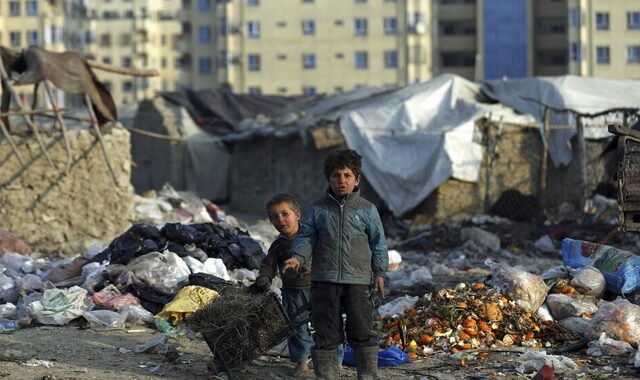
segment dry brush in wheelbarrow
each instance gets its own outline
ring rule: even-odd
[[[280,302],[273,292],[254,294],[246,288],[236,287],[229,287],[223,291],[218,298],[194,312],[187,322],[190,328],[201,333],[214,356],[214,371],[219,372],[224,371],[228,372],[259,356],[289,337],[296,333]]]

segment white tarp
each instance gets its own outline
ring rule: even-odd
[[[568,76],[560,77],[536,77],[521,79],[495,80],[484,82],[482,90],[486,95],[523,114],[529,114],[534,116],[539,125],[542,125],[544,110],[543,104],[559,109],[566,109],[585,114],[594,114],[616,108],[640,108],[640,80],[618,80],[586,77]],[[551,130],[548,147],[551,158],[555,166],[566,165],[571,161],[572,153],[569,141],[576,133],[575,128]],[[574,120],[566,113],[559,113],[551,112],[550,124],[558,126],[575,126]],[[612,135],[590,131],[587,127],[588,137],[599,138]]]
[[[374,97],[351,108],[340,116],[340,125],[348,146],[363,155],[363,171],[367,180],[386,202],[393,213],[400,215],[414,208],[444,181],[451,177],[465,181],[477,181],[483,153],[483,146],[473,142],[474,122],[480,117],[502,115],[504,120],[516,123],[531,123],[533,119],[516,115],[510,110],[499,104],[491,105],[478,103],[475,99],[480,90],[479,85],[456,76],[446,74],[424,83],[414,84],[386,94]]]

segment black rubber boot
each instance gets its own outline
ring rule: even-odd
[[[326,380],[336,380],[338,379],[337,350],[323,350],[311,349],[311,354],[314,372],[317,379]]]
[[[369,347],[362,347],[354,348],[355,357],[357,373],[357,380],[374,380],[378,379],[377,373],[378,357],[378,346],[371,346]]]

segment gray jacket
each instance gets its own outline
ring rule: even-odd
[[[303,217],[300,230],[293,242],[291,249],[292,257],[297,258],[303,266],[313,262],[311,280],[316,281],[350,284],[370,284],[374,276],[383,276],[388,266],[388,255],[386,241],[379,213],[373,204],[359,196],[359,191],[354,191],[343,198],[341,203],[329,193],[311,205],[309,210]]]

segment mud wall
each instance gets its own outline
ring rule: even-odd
[[[92,133],[86,130],[68,132],[71,155],[69,170],[65,175],[67,156],[62,135],[41,135],[55,166],[51,166],[41,152],[34,137],[14,137],[26,168],[22,167],[14,154],[8,141],[0,138],[0,227],[20,235],[37,251],[50,255],[73,255],[86,252],[86,247],[94,240],[107,243],[127,229],[133,221],[133,189],[130,182],[131,171],[130,134],[119,125],[109,129],[103,129],[104,142],[113,167],[118,185],[114,184],[97,139]]]
[[[495,147],[495,156],[490,164],[490,158],[486,153],[481,169],[479,182],[473,183],[450,179],[445,182],[417,207],[413,214],[425,214],[435,221],[450,220],[461,220],[486,211],[500,196],[505,190],[516,189],[526,195],[533,195],[537,197],[538,205],[544,205],[546,209],[554,210],[563,202],[572,203],[579,210],[582,206],[583,188],[590,194],[599,182],[613,176],[615,154],[598,157],[609,140],[586,141],[587,161],[587,183],[583,183],[575,138],[571,142],[574,147],[572,161],[568,166],[556,168],[548,157],[546,176],[546,188],[543,192],[541,183],[543,151],[539,130],[530,128],[506,127],[501,133]]]

